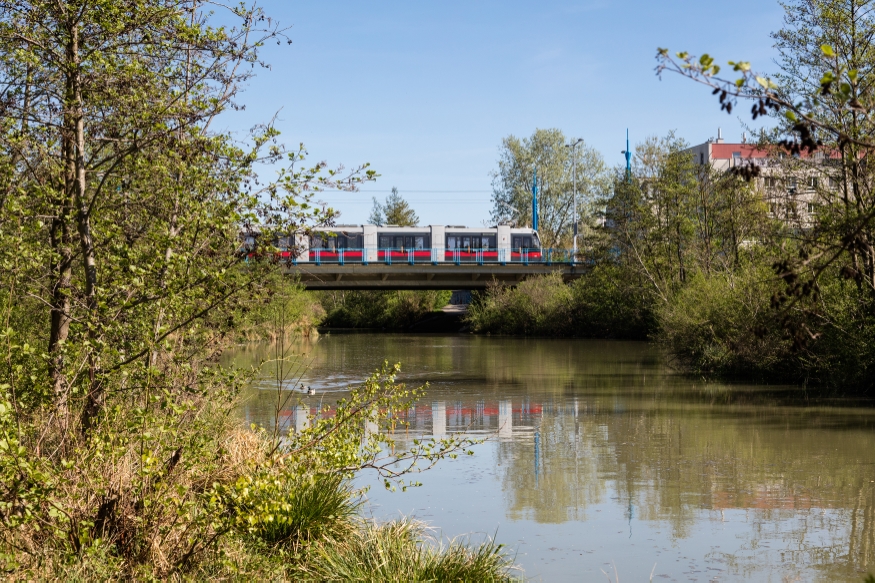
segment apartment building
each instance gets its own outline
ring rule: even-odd
[[[828,163],[834,158],[821,151],[810,155],[790,156],[776,148],[765,148],[753,142],[748,142],[743,133],[741,142],[731,143],[724,140],[722,130],[718,129],[717,137],[687,149],[696,164],[709,164],[714,170],[723,171],[754,165],[759,168],[759,175],[755,180],[756,187],[762,194],[773,216],[785,220],[798,223],[802,226],[809,224],[825,189],[834,189],[838,186],[830,171],[835,165]]]

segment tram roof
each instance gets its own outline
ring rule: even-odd
[[[335,232],[339,231],[352,232],[361,232],[366,227],[374,226],[379,231],[405,232],[416,233],[420,232],[425,233],[430,232],[432,228],[437,227],[443,228],[446,232],[463,232],[478,233],[486,231],[493,231],[497,230],[497,226],[483,227],[470,227],[459,225],[439,225],[417,226],[377,225],[363,224],[365,225],[340,225],[320,227],[314,227],[312,231],[329,232]],[[514,233],[532,233],[536,231],[529,227],[513,227],[509,230]]]

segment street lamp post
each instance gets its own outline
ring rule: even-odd
[[[577,204],[576,197],[577,193],[576,184],[576,146],[583,141],[582,137],[570,144],[566,144],[566,147],[571,148],[572,153],[573,175],[573,249],[572,262],[576,259],[578,248],[577,242],[578,230]]]

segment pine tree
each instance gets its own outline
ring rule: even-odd
[[[417,226],[419,219],[415,212],[410,206],[408,202],[398,193],[397,187],[392,187],[391,193],[386,199],[385,204],[380,204],[375,198],[373,199],[374,205],[369,220],[371,224],[386,225],[409,226]]]

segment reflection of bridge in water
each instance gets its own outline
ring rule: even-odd
[[[480,401],[472,405],[459,403],[451,403],[441,400],[428,404],[420,403],[411,408],[400,418],[409,424],[403,431],[410,434],[443,437],[450,433],[497,433],[500,440],[509,439],[524,434],[532,434],[544,410],[542,404],[525,401],[514,404],[511,400],[502,400],[495,403]],[[282,410],[279,417],[282,429],[291,432],[306,429],[309,425],[309,419],[319,411],[319,407],[303,404]],[[321,410],[321,416],[328,417],[334,416],[334,408],[326,407]]]

